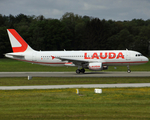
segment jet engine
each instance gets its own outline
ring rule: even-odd
[[[102,63],[89,63],[88,68],[90,69],[88,70],[99,71],[108,69],[108,66],[103,66]]]

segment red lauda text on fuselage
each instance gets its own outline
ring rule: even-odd
[[[96,53],[92,53],[94,54],[90,57],[88,57],[87,53],[84,53],[84,59],[107,59],[105,58],[111,59],[115,59],[116,58],[117,59],[122,58],[120,59],[124,59],[124,56],[122,52],[120,52],[117,54],[113,52],[106,52],[104,53],[100,52],[99,54],[95,52]]]

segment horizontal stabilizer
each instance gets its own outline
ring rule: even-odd
[[[23,59],[24,57],[24,55],[17,53],[9,53],[5,54],[6,57],[14,59]]]

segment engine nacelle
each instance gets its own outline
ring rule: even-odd
[[[89,70],[98,71],[102,70],[103,68],[102,63],[89,63],[89,67],[88,65],[89,69]]]
[[[96,71],[107,70],[108,68],[108,66],[103,66],[102,63],[89,63],[88,67],[90,71],[91,70]]]

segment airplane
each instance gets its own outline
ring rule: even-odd
[[[15,29],[7,29],[8,34],[12,48],[13,52],[11,53],[6,53],[5,56],[12,59],[28,62],[42,65],[55,66],[75,66],[79,68],[76,71],[77,74],[84,73],[85,73],[85,69],[90,69],[88,70],[96,71],[107,70],[108,68],[108,66],[127,66],[127,72],[129,73],[131,72],[130,67],[132,65],[137,65],[146,63],[150,60],[148,58],[144,56],[140,53],[136,51],[128,50],[96,50],[88,51],[90,50],[78,51],[65,51],[67,50],[61,51],[39,51],[33,50],[17,32]]]

